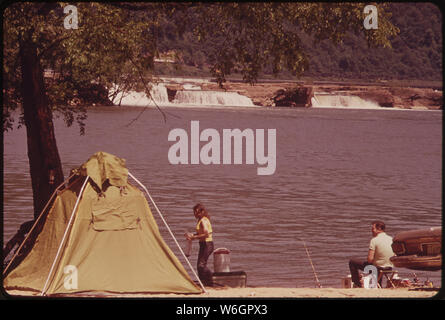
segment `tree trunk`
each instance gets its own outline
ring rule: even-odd
[[[37,52],[37,48],[30,38],[20,43],[20,60],[22,80],[22,88],[24,119],[27,131],[27,138],[28,154],[32,184],[34,211],[34,219],[38,216],[57,186],[62,183],[64,179],[62,168],[55,137],[52,116],[52,111],[46,94],[42,67]]]

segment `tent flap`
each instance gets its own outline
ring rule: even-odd
[[[118,187],[110,186],[105,193],[98,195],[96,200],[92,202],[92,220],[94,229],[98,231],[105,230],[115,230],[132,229],[136,228],[140,220],[136,212],[137,208],[134,198],[127,194],[122,192]]]
[[[87,175],[91,177],[91,178],[100,189],[103,189],[106,180],[108,180],[111,185],[118,186],[125,186],[127,183],[128,174],[128,170],[125,164],[125,160],[104,152],[97,152],[85,163],[80,168],[83,175]]]

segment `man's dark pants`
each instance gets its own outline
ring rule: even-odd
[[[371,264],[364,260],[359,258],[354,258],[349,261],[349,266],[351,277],[352,282],[358,287],[361,287],[359,272],[359,270],[364,270],[364,269],[367,265],[371,265]]]

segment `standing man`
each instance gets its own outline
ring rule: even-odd
[[[361,259],[352,259],[349,261],[349,265],[352,281],[354,283],[354,287],[361,287],[360,279],[359,274],[359,270],[363,270],[368,265],[373,265],[379,269],[391,267],[394,267],[390,260],[391,257],[395,255],[391,247],[392,243],[392,237],[388,236],[385,232],[385,224],[381,221],[373,221],[372,224],[372,229],[371,229],[373,237],[370,242],[367,259],[365,262]]]

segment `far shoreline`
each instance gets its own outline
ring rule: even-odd
[[[358,110],[418,110],[422,111],[437,110],[443,110],[443,97],[442,86],[437,82],[414,83],[410,85],[410,81],[364,81],[306,80],[282,80],[262,79],[252,84],[244,82],[240,79],[229,79],[220,86],[213,78],[175,77],[158,76],[155,83],[164,86],[167,93],[163,93],[168,99],[164,97],[163,101],[149,102],[145,105],[138,102],[134,104],[125,102],[121,105],[111,104],[107,106],[147,107],[151,106],[189,108],[221,108],[234,107],[252,108],[256,107],[263,108],[311,109],[312,108]],[[177,93],[182,91],[220,92],[235,93],[250,99],[253,105],[244,105],[236,106],[219,104],[204,105],[172,103]],[[334,97],[347,98],[358,97],[363,102],[370,104],[374,107],[357,106],[337,105],[313,105],[320,95]],[[140,95],[144,94],[138,91],[130,91]],[[91,106],[98,106],[102,104],[92,104]]]

